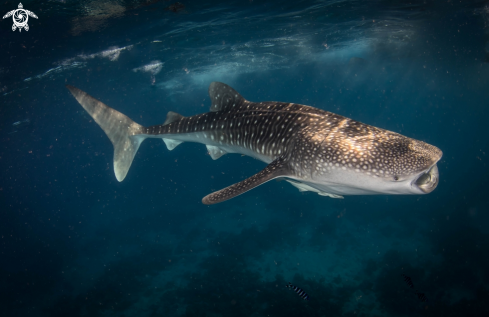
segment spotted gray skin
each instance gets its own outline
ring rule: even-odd
[[[436,164],[443,155],[437,147],[382,129],[364,124],[342,116],[308,106],[281,102],[249,102],[232,88],[222,83],[212,82],[209,88],[209,94],[212,101],[210,112],[189,117],[185,117],[170,111],[164,124],[147,127],[143,127],[119,112],[109,107],[75,87],[67,86],[71,93],[107,134],[114,146],[114,171],[119,182],[124,179],[141,142],[146,138],[162,138],[170,151],[182,142],[197,142],[205,144],[212,158],[216,159],[227,153],[239,153],[248,155],[269,164],[265,169],[247,179],[204,197],[203,204],[214,204],[234,197],[275,178],[285,178],[302,191],[312,191],[324,196],[340,198],[344,195],[391,194],[425,194],[434,190],[438,183],[438,170]]]

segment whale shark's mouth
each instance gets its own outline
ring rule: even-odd
[[[434,164],[428,171],[423,173],[414,181],[413,185],[414,185],[419,188],[422,192],[427,194],[431,192],[437,187],[439,180],[439,172],[436,164]]]

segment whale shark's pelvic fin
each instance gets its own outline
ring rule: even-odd
[[[143,133],[143,127],[132,120],[123,114],[111,108],[79,89],[72,86],[68,85],[66,86],[80,104],[91,116],[94,120],[105,132],[111,141],[114,147],[114,170],[117,180],[120,182],[125,178],[135,155],[141,143],[146,137]]]

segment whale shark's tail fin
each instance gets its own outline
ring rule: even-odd
[[[120,182],[125,178],[135,155],[141,143],[146,137],[143,133],[143,127],[132,120],[123,114],[109,107],[103,103],[89,95],[85,92],[73,86],[67,85],[68,89],[85,110],[89,113],[94,120],[105,132],[111,141],[114,147],[114,170],[117,180]]]

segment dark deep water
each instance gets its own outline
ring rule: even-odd
[[[0,316],[485,316],[489,316],[489,205],[488,201],[489,35],[489,3],[485,1],[380,0],[374,1],[199,1],[181,0],[184,8],[169,1],[22,1],[39,19],[29,18],[29,31],[12,31],[12,17],[0,21]],[[348,196],[341,200],[300,192],[285,181],[273,181],[229,201],[208,207],[201,203],[201,197],[259,172],[266,164],[232,153],[213,162],[203,145],[186,143],[169,152],[161,140],[150,139],[143,143],[124,182],[118,183],[113,172],[111,142],[63,86],[74,85],[146,126],[163,123],[169,110],[188,116],[208,111],[210,104],[207,89],[211,81],[226,82],[251,101],[276,100],[310,105],[433,144],[443,151],[438,189],[426,196]],[[307,302],[285,287],[290,280],[312,298]],[[1,16],[18,7],[18,1],[3,1]],[[408,287],[401,274],[409,275],[416,288]],[[414,291],[423,292],[429,301],[421,302]]]

